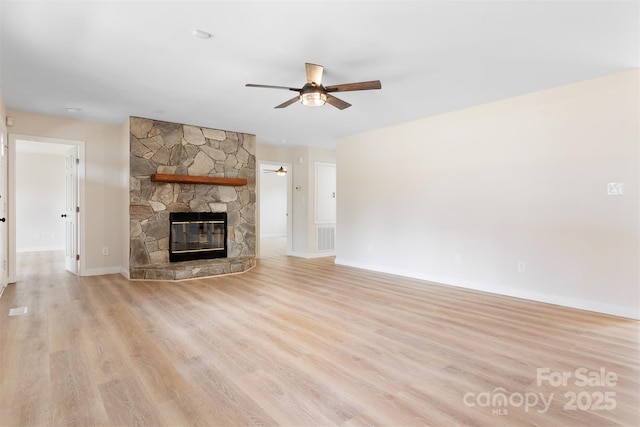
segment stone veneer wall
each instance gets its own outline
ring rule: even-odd
[[[246,271],[255,265],[255,186],[256,168],[254,135],[159,121],[134,117],[130,117],[130,279],[151,279],[176,280]],[[170,263],[168,254],[169,244],[169,212],[228,212],[228,258]],[[150,181],[150,176],[156,173],[186,175],[247,178],[246,186],[221,186],[197,184],[158,183]]]

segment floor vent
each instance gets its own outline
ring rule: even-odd
[[[335,251],[335,225],[328,226],[317,226],[317,251]]]
[[[27,313],[28,312],[28,308],[26,307],[19,307],[17,308],[13,308],[9,310],[9,316],[22,315]]]

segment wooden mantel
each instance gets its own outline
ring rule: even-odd
[[[242,186],[247,184],[247,179],[241,178],[214,177],[204,176],[177,175],[173,174],[161,174],[157,173],[151,176],[151,181],[156,182],[172,183],[191,184],[219,185],[228,186]]]

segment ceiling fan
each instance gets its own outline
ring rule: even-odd
[[[281,166],[277,169],[273,170],[264,169],[263,172],[266,173],[275,173],[280,176],[282,176],[286,175],[287,171],[283,166]]]
[[[282,86],[265,85],[257,84],[246,84],[246,87],[252,87],[282,89],[298,92],[299,95],[275,107],[276,108],[285,108],[299,100],[306,106],[321,106],[327,103],[341,110],[351,106],[352,105],[332,95],[333,92],[342,92],[364,90],[382,89],[380,80],[333,85],[324,87],[322,83],[323,66],[315,64],[305,63],[306,69],[307,83],[301,88],[294,88]]]

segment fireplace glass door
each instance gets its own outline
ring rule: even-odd
[[[222,258],[227,256],[226,242],[227,236],[226,214],[219,213],[215,214],[211,213],[181,213],[177,215],[173,212],[170,219],[170,262],[200,259]],[[217,218],[210,217],[215,215]]]

